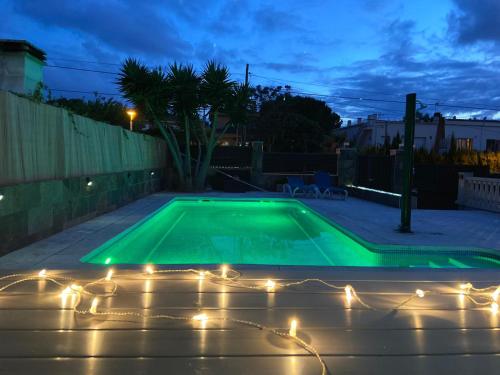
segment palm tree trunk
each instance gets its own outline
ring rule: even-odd
[[[215,148],[217,139],[216,136],[216,129],[218,121],[218,113],[216,110],[214,113],[214,117],[210,133],[206,147],[206,151],[203,159],[198,173],[196,177],[196,187],[199,191],[204,189],[207,176],[214,148]]]
[[[185,140],[185,165],[186,181],[185,181],[187,191],[192,190],[192,170],[191,166],[192,160],[191,161],[190,138],[190,134],[189,119],[186,113],[184,113]]]
[[[174,163],[175,168],[178,172],[179,182],[182,188],[184,188],[185,182],[185,175],[182,163],[181,155],[175,137],[167,132],[152,109],[149,103],[145,102],[150,112],[153,117],[153,120],[156,124],[163,136],[167,144],[168,149],[172,156]]]

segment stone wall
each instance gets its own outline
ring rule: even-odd
[[[20,184],[0,187],[0,243],[0,255],[4,254],[101,214],[115,209],[141,197],[163,189],[166,183],[165,169],[149,169],[144,170],[106,174],[84,177],[77,177]]]

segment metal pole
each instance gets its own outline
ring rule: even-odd
[[[411,93],[406,96],[405,128],[403,170],[403,189],[401,201],[401,218],[400,231],[407,233],[411,232],[411,197],[413,166],[413,149],[416,115],[416,93]]]
[[[248,85],[249,81],[249,64],[246,64],[245,75],[245,85]]]

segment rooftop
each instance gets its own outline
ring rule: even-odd
[[[45,62],[46,58],[46,53],[29,42],[24,40],[0,39],[0,51],[9,52],[27,52],[29,53],[43,62]]]

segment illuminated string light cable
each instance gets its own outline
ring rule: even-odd
[[[75,280],[70,278],[61,276],[49,276],[45,269],[36,274],[14,274],[3,276],[0,280],[19,278],[0,288],[0,292],[18,284],[43,279],[63,287],[60,296],[64,298],[70,296],[78,296],[77,303],[72,303],[74,312],[80,314],[87,314],[99,316],[115,316],[119,317],[130,316],[146,319],[167,319],[183,321],[195,320],[203,323],[202,328],[209,318],[206,314],[202,313],[189,317],[168,315],[164,314],[150,315],[134,312],[98,311],[99,298],[104,298],[116,295],[117,283],[113,280],[107,280],[107,277],[90,282],[82,286],[74,282],[65,285],[60,281]],[[230,286],[263,290],[269,287],[270,283],[266,282],[265,285],[254,285],[238,280],[241,275],[238,271],[230,269],[226,264],[224,273],[220,270],[215,272],[190,269],[152,270],[147,274],[189,273],[193,273],[199,277],[202,271],[210,281]],[[210,317],[210,320],[226,321],[246,325],[268,331],[283,338],[292,340],[317,358],[321,365],[323,375],[327,373],[326,365],[315,348],[301,340],[297,335],[298,319],[292,319],[289,329],[285,332],[281,330],[267,327],[255,322],[225,317]],[[465,296],[477,306],[484,306],[494,314],[498,313],[499,307],[496,301],[500,294],[500,285],[495,285],[483,288],[476,288],[470,283],[459,285],[456,295]],[[343,290],[348,299],[359,301],[365,308],[376,309],[362,301],[352,285],[338,286],[319,279],[310,279],[280,284],[270,279],[275,287],[291,287],[308,283],[318,283],[339,290]],[[415,298],[421,298],[430,293],[438,295],[442,293],[418,289],[408,298],[392,309],[397,309]],[[86,311],[78,308],[82,300],[82,295],[92,297],[91,305]],[[98,293],[92,290],[96,288],[104,288],[110,282],[114,283],[111,292]],[[227,278],[221,278],[223,273]]]

